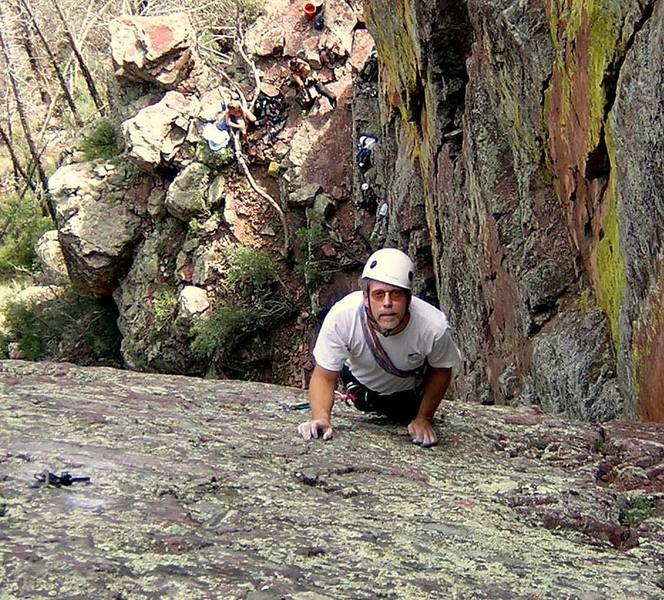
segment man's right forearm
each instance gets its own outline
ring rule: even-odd
[[[338,373],[326,370],[316,366],[311,379],[309,389],[309,398],[311,410],[311,416],[312,420],[321,420],[330,421],[332,408],[334,403],[334,394]]]

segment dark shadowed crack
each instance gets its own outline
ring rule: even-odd
[[[605,124],[612,109],[616,98],[618,81],[622,67],[635,41],[636,37],[652,16],[655,2],[653,1],[643,6],[638,20],[634,25],[631,33],[623,48],[617,48],[613,61],[606,68],[602,82],[602,87],[605,93],[604,117],[602,121],[598,145],[587,155],[585,167],[585,177],[589,180],[601,179],[604,183],[603,187],[598,193],[598,198],[603,198],[611,168],[606,142]]]
[[[636,37],[652,16],[656,0],[652,0],[642,7],[640,17],[635,24],[623,50],[617,52],[613,61],[606,70],[602,84],[606,95],[605,112],[605,120],[612,108],[615,101],[618,81],[622,67],[635,41]]]

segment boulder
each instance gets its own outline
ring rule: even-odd
[[[151,191],[148,197],[147,204],[147,210],[150,215],[155,218],[160,218],[164,216],[165,212],[165,201],[166,191],[161,187],[154,187]]]
[[[221,110],[221,103],[230,96],[230,92],[223,88],[216,88],[200,95],[200,110],[199,117],[201,121],[206,122],[214,121],[219,117]]]
[[[312,206],[315,200],[316,196],[322,189],[319,184],[310,184],[299,188],[291,193],[288,197],[288,204],[292,206],[303,207]]]
[[[366,30],[355,30],[353,33],[353,40],[352,51],[349,60],[352,67],[358,72],[362,70],[366,64],[375,48],[375,43],[370,33]]]
[[[225,256],[226,245],[221,240],[215,240],[201,246],[199,239],[195,237],[189,237],[180,250],[176,258],[175,272],[181,282],[199,287],[208,287],[214,283],[226,269],[227,263]]]
[[[321,193],[316,195],[313,205],[307,212],[308,216],[310,211],[318,214],[322,220],[326,220],[330,218],[336,209],[336,202],[328,195],[324,193]]]
[[[214,210],[222,206],[224,202],[225,182],[225,177],[220,174],[213,179],[208,189],[207,196],[208,207],[212,210]]]
[[[99,164],[82,163],[62,167],[49,179],[49,189],[55,209],[60,243],[71,281],[83,293],[99,297],[109,295],[117,286],[119,278],[123,276],[130,263],[132,251],[141,234],[141,215],[145,212],[148,196],[155,182],[147,177],[136,178],[136,174],[128,165],[118,166],[109,164],[102,170]]]
[[[184,12],[177,14],[150,17],[132,16],[121,17],[112,21],[109,26],[111,41],[111,52],[118,79],[141,82],[146,82],[166,88],[171,88],[187,78],[194,65],[194,59],[191,48],[195,35],[188,17]]]
[[[223,218],[225,222],[233,230],[235,226],[238,222],[238,217],[237,213],[235,209],[235,202],[233,196],[229,195],[226,199],[223,210]]]
[[[545,410],[566,415],[571,418],[593,421],[606,421],[618,418],[624,409],[616,381],[615,358],[606,317],[599,310],[569,310],[560,314],[551,330],[540,334],[533,345],[533,352],[531,374],[532,400],[540,402]]]
[[[129,157],[135,160],[145,168],[152,169],[163,164],[180,166],[189,162],[193,153],[193,145],[197,140],[194,123],[200,112],[200,103],[196,98],[186,97],[178,92],[170,91],[158,102],[140,110],[136,116],[123,122],[122,130]]]
[[[227,263],[225,257],[225,247],[219,240],[206,247],[201,246],[195,250],[193,257],[193,267],[192,282],[196,285],[204,285],[212,280],[212,278],[223,272]]]
[[[271,98],[277,98],[280,94],[280,90],[276,86],[264,81],[261,82],[260,90],[263,94]]]
[[[180,293],[178,301],[178,317],[186,320],[190,320],[195,316],[204,312],[209,308],[210,304],[207,293],[204,289],[194,286],[185,286]]]
[[[274,15],[267,14],[258,19],[255,27],[253,27],[247,32],[245,40],[248,53],[261,57],[271,56],[282,52],[284,48],[286,36],[285,26],[282,19],[278,18]]]
[[[183,221],[187,222],[193,217],[204,214],[208,209],[206,200],[209,181],[209,172],[206,166],[200,163],[192,163],[180,172],[168,189],[165,202],[167,211],[173,216]]]
[[[345,54],[350,54],[352,50],[353,40],[353,35],[357,22],[357,16],[349,3],[342,0],[333,0],[326,4],[326,26],[330,29],[325,36],[329,38],[336,37],[342,49]],[[335,42],[327,41],[325,46],[330,47],[335,46]]]
[[[36,248],[36,253],[43,277],[43,282],[49,284],[59,284],[68,281],[68,277],[65,260],[62,251],[57,230],[52,230],[44,233],[37,243]]]

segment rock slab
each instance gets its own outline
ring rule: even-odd
[[[663,593],[664,531],[662,514],[664,431],[661,425],[609,423],[602,427],[568,422],[535,409],[444,403],[445,420],[437,422],[442,444],[431,450],[411,445],[403,429],[343,406],[336,408],[334,441],[307,444],[293,434],[305,414],[291,408],[304,399],[302,390],[243,382],[215,381],[58,364],[7,361],[0,363],[0,540],[2,597],[6,599],[56,597],[79,598],[443,598],[540,599],[569,598],[661,598]],[[32,475],[46,470],[90,477],[92,482],[64,487],[40,486]],[[627,525],[628,497],[647,498],[655,506],[646,520]]]

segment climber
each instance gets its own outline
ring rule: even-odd
[[[356,160],[359,170],[364,174],[372,165],[371,161],[372,153],[378,142],[375,137],[367,135],[362,135],[359,137],[356,155]]]
[[[327,98],[332,108],[336,108],[337,102],[336,95],[318,80],[317,76],[313,73],[311,67],[305,60],[298,58],[293,58],[289,63],[292,79],[302,94],[306,105],[310,106],[315,102],[316,97],[311,89],[315,90],[320,94]]]
[[[306,440],[313,438],[332,439],[331,414],[335,398],[335,389],[339,376],[345,385],[346,397],[361,411],[378,413],[405,424],[413,443],[427,447],[437,444],[437,436],[432,425],[434,415],[450,383],[452,368],[459,364],[460,352],[452,339],[446,316],[439,310],[411,294],[414,266],[408,255],[396,249],[386,248],[377,251],[370,256],[362,272],[361,291],[351,293],[335,304],[325,318],[313,351],[315,366],[309,388],[311,419],[298,425],[298,434]]]
[[[242,137],[246,137],[248,124],[256,122],[256,118],[254,114],[238,100],[230,100],[227,107],[226,114],[226,120],[229,128],[238,130]]]

